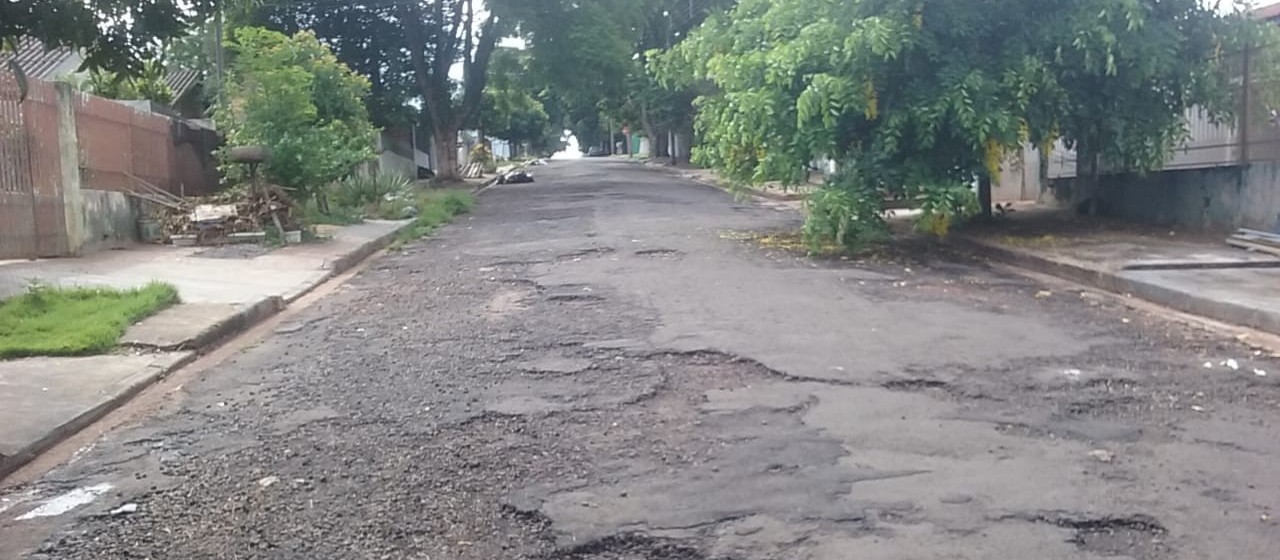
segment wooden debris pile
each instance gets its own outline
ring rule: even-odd
[[[1226,240],[1229,245],[1240,248],[1280,256],[1280,234],[1245,228],[1241,228]]]
[[[196,235],[198,244],[215,243],[231,234],[258,232],[268,229],[295,230],[301,227],[293,201],[283,188],[271,184],[249,189],[234,189],[207,197],[179,197],[131,175],[134,184],[128,193],[150,204],[153,217],[160,223],[167,237],[179,235]]]
[[[478,162],[473,162],[462,168],[461,172],[462,178],[481,178],[483,175],[483,171],[484,167],[482,163]]]

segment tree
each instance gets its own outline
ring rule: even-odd
[[[1230,100],[1215,51],[1230,35],[1226,19],[1200,6],[1198,0],[979,0],[956,2],[913,0],[796,1],[743,0],[725,17],[716,16],[654,64],[661,78],[677,84],[710,81],[718,91],[698,98],[697,128],[702,141],[694,156],[740,184],[776,180],[792,185],[803,181],[807,163],[824,155],[838,160],[842,169],[811,202],[807,232],[813,240],[833,239],[850,244],[877,228],[885,195],[925,201],[925,223],[944,232],[951,216],[973,208],[964,194],[977,182],[987,194],[1006,153],[1028,142],[1044,146],[1060,138],[1072,145],[1083,143],[1122,165],[1149,169],[1161,164],[1181,130],[1184,111],[1195,104],[1222,115]]]
[[[338,3],[327,0],[274,0],[264,7],[272,21],[290,26],[306,27],[313,23],[320,39],[334,47],[365,74],[374,77],[379,86],[378,98],[401,108],[412,99],[397,99],[409,90],[403,86],[409,83],[422,109],[421,118],[434,135],[438,167],[436,177],[446,180],[460,180],[456,149],[458,132],[480,106],[488,74],[488,66],[498,39],[513,31],[514,19],[500,16],[513,0],[490,0],[482,4],[473,0],[398,0],[394,2]],[[450,74],[455,65],[461,68],[461,76],[456,78]],[[342,17],[329,17],[328,12],[337,13]]]
[[[49,48],[64,47],[83,49],[85,69],[103,69],[132,75],[143,70],[143,61],[154,58],[159,48],[158,41],[181,36],[188,28],[213,10],[216,0],[191,0],[183,3],[170,0],[97,0],[90,2],[79,0],[17,0],[0,3],[0,47],[14,48],[19,37],[31,37],[39,40]]]
[[[406,2],[398,8],[414,79],[425,105],[425,113],[434,135],[439,167],[437,177],[446,180],[457,180],[461,178],[457,163],[456,143],[459,130],[479,107],[488,75],[488,67],[498,40],[508,28],[499,25],[498,11],[502,5],[490,1],[487,14],[476,13],[474,0],[436,0],[432,2]],[[457,84],[450,76],[450,69],[456,63],[462,66],[462,80]]]
[[[324,210],[322,187],[353,172],[355,166],[373,157],[374,130],[369,122],[363,100],[369,89],[368,81],[340,63],[332,53],[309,32],[302,32],[290,37],[275,31],[250,27],[236,29],[229,47],[233,55],[225,103],[216,110],[215,119],[226,135],[228,146],[265,145],[273,152],[262,170],[267,180],[305,196],[314,196]],[[241,166],[228,164],[223,168],[232,180],[243,179]]]
[[[161,104],[170,104],[173,100],[173,93],[165,79],[167,71],[164,64],[158,59],[145,61],[140,73],[132,76],[103,70],[92,70],[83,88],[91,93],[106,98],[128,100],[144,99]]]
[[[416,124],[420,111],[409,103],[418,95],[410,60],[405,54],[404,32],[394,3],[333,3],[290,0],[267,1],[258,9],[246,14],[244,24],[266,27],[291,35],[304,30],[310,30],[325,43],[344,64],[370,80],[371,90],[366,103],[372,122],[381,127]]]
[[[514,144],[529,143],[533,151],[540,153],[558,150],[563,127],[554,127],[548,109],[555,111],[558,100],[547,91],[547,86],[529,66],[532,58],[528,52],[513,48],[498,47],[492,59],[490,69],[490,75],[480,108],[473,116],[470,126],[477,128],[484,134],[505,140]]]

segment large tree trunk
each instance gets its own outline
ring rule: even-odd
[[[437,128],[434,135],[436,144],[438,169],[434,170],[437,179],[444,181],[458,181],[463,180],[458,166],[458,158],[457,129],[445,130]]]

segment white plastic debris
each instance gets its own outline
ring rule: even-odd
[[[124,515],[136,513],[138,509],[138,505],[135,503],[127,503],[115,509],[110,512],[111,515]]]
[[[1262,377],[1266,377],[1268,373],[1264,370],[1254,368],[1253,373],[1257,376]]]
[[[1078,369],[1073,368],[1071,369],[1067,369],[1063,371],[1063,374],[1067,376],[1072,378],[1079,377],[1082,373],[1082,371]]]
[[[279,481],[279,477],[275,476],[270,476],[262,478],[258,481],[258,485],[264,488],[270,487]]]
[[[1197,405],[1191,405],[1190,408],[1192,411],[1199,412],[1203,412],[1205,411],[1204,407]]]
[[[1240,366],[1236,359],[1227,359],[1220,364],[1232,370],[1239,370]]]
[[[1111,463],[1114,459],[1114,453],[1104,449],[1096,449],[1088,453],[1089,457],[1103,463]]]
[[[1204,362],[1203,367],[1206,369],[1211,369],[1214,367],[1212,362],[1208,361]]]
[[[1052,296],[1052,292],[1047,290],[1041,290],[1036,293],[1035,296],[1036,299],[1043,299],[1048,298]]]

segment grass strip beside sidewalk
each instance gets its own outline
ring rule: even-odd
[[[454,216],[469,212],[474,204],[474,197],[466,190],[449,190],[427,191],[418,197],[418,214],[414,219],[413,223],[401,230],[396,239],[390,246],[390,250],[399,250],[406,244],[430,234],[441,226],[450,222]]]
[[[127,290],[104,288],[60,288],[35,284],[24,294],[0,302],[0,359],[8,359],[39,356],[77,356],[103,353],[113,348],[130,325],[179,301],[177,290],[168,284],[154,282],[143,287]]]

